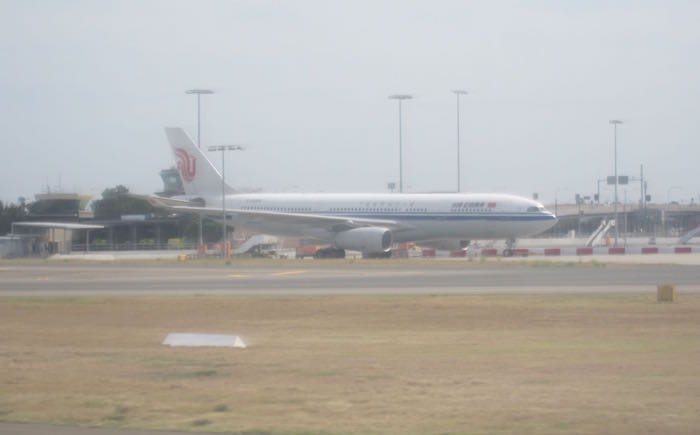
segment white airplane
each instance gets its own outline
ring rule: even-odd
[[[538,234],[550,228],[557,222],[557,218],[539,203],[529,199],[506,194],[434,193],[423,194],[387,193],[240,193],[224,184],[227,222],[263,233],[319,239],[328,243],[330,247],[319,252],[318,257],[343,258],[346,250],[360,251],[367,256],[389,256],[393,243],[410,242],[441,249],[464,249],[474,239],[507,239],[508,246],[503,255],[512,255],[512,245],[516,238]],[[164,128],[176,159],[187,196],[176,198],[148,197],[152,204],[177,211],[199,213],[222,218],[222,176],[182,128]]]

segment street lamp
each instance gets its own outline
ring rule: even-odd
[[[222,177],[222,259],[226,257],[226,213],[225,198],[226,194],[225,183],[225,151],[245,150],[241,145],[220,145],[218,146],[212,146],[208,147],[208,151],[212,152],[217,151],[221,151]]]
[[[568,188],[559,188],[555,190],[555,216],[558,216],[558,212],[557,214],[558,208],[558,196],[559,192],[566,191],[568,191]]]
[[[678,186],[672,186],[667,189],[667,199],[665,208],[664,213],[664,224],[665,236],[668,236],[668,212],[670,201],[670,192],[673,190],[682,190],[682,188]]]
[[[468,92],[463,90],[453,90],[452,93],[456,94],[457,102],[457,191],[459,194],[460,190],[460,165],[461,161],[460,154],[460,95],[468,95]]]
[[[412,95],[406,94],[395,94],[388,97],[390,99],[398,100],[399,116],[399,180],[399,192],[403,194],[402,157],[402,101],[404,100],[413,99]]]
[[[184,92],[187,94],[197,94],[197,144],[200,149],[201,145],[200,125],[201,125],[200,121],[201,117],[200,102],[200,98],[202,94],[213,94],[214,92],[213,90],[205,89],[191,89]]]
[[[608,122],[614,126],[614,174],[615,180],[614,205],[615,227],[615,248],[618,244],[618,184],[617,159],[617,126],[623,123],[621,120],[611,120]]]
[[[200,98],[202,94],[213,94],[214,91],[207,89],[192,89],[184,91],[187,94],[197,94],[197,144],[198,148],[201,148],[201,135],[200,131],[201,121]],[[199,216],[198,239],[198,247],[203,244],[203,216],[201,213]]]

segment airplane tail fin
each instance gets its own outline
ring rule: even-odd
[[[189,136],[182,128],[170,127],[165,127],[165,132],[177,162],[177,167],[181,177],[186,194],[192,196],[210,196],[221,193],[221,188],[222,176],[201,150],[197,147]],[[226,193],[234,193],[233,189],[227,185],[225,187]]]

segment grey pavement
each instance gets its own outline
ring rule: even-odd
[[[185,294],[252,295],[340,295],[363,294],[416,294],[567,293],[619,293],[655,291],[657,283],[675,283],[680,292],[700,292],[700,266],[687,265],[565,264],[516,263],[510,262],[480,264],[476,263],[439,261],[403,262],[339,262],[323,263],[314,261],[268,262],[262,260],[230,265],[206,263],[136,264],[75,264],[45,263],[25,265],[0,264],[0,296],[45,295],[152,295]]]

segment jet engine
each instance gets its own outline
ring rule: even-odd
[[[386,228],[376,227],[362,227],[340,232],[335,236],[334,243],[337,248],[359,251],[366,253],[377,253],[390,251],[392,243],[392,235],[390,230]]]

